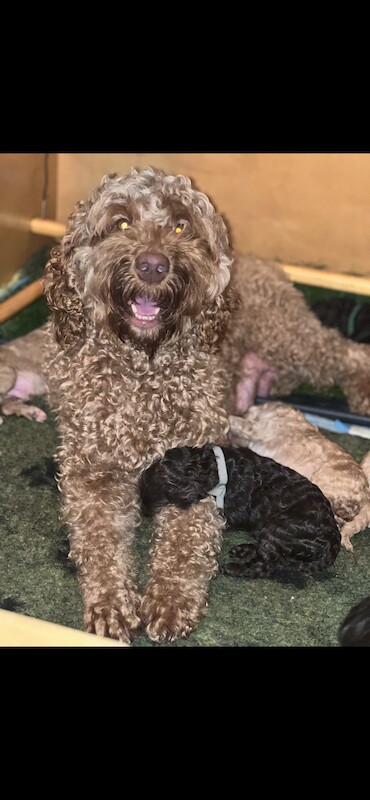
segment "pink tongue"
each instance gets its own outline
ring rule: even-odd
[[[147,316],[151,316],[155,314],[158,307],[154,302],[141,297],[135,297],[135,304],[138,308],[140,314]]]

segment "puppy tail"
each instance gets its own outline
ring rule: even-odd
[[[354,535],[370,526],[370,501],[364,505],[356,516],[352,520],[345,523],[341,529],[341,543],[348,551],[353,552],[353,546],[350,540]]]

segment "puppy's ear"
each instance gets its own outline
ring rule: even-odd
[[[229,285],[221,295],[217,296],[211,305],[203,312],[199,335],[200,339],[205,342],[213,348],[217,350],[224,337],[232,316],[238,309],[241,303],[241,298],[235,288]]]
[[[82,301],[79,297],[73,285],[72,271],[68,260],[63,260],[62,247],[58,246],[52,250],[41,281],[44,289],[44,293],[52,315],[52,320],[56,339],[63,348],[73,346],[85,338],[85,321]]]

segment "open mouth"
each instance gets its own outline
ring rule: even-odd
[[[136,327],[143,328],[151,328],[157,326],[159,321],[158,318],[160,312],[160,308],[154,301],[138,296],[130,304],[130,308],[132,316],[132,322]]]

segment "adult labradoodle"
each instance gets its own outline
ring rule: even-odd
[[[233,259],[225,224],[207,197],[192,187],[190,179],[149,168],[123,177],[106,176],[85,202],[79,202],[69,220],[66,235],[52,253],[42,282],[52,315],[47,327],[45,367],[50,401],[56,412],[61,440],[58,456],[64,515],[70,530],[71,557],[76,563],[84,600],[86,630],[128,641],[142,624],[153,641],[182,637],[194,629],[206,611],[209,578],[216,574],[223,524],[211,496],[186,510],[167,506],[156,517],[148,582],[143,588],[136,574],[131,545],[140,519],[138,480],[140,473],[169,448],[181,445],[201,446],[207,441],[225,441],[233,393],[236,389],[241,414],[253,400],[256,391],[287,390],[304,380],[322,385],[337,382],[344,387],[351,372],[358,370],[355,403],[365,402],[370,394],[360,390],[365,347],[346,340],[336,331],[323,328],[293,286],[271,267],[246,258],[235,268],[235,284],[239,282],[244,308],[238,308],[238,294],[229,280]],[[302,327],[307,333],[302,345]]]
[[[234,576],[252,578],[266,578],[283,569],[311,573],[326,569],[333,564],[340,549],[340,534],[329,502],[318,487],[300,474],[277,463],[272,459],[256,454],[247,447],[217,446],[208,443],[202,447],[183,446],[171,449],[142,473],[139,482],[140,495],[144,513],[151,516],[170,504],[186,509],[211,495],[215,495],[217,504],[229,527],[237,530],[246,529],[255,541],[241,544],[231,549],[230,554],[239,560],[225,564],[223,572]]]
[[[188,178],[167,176],[151,168],[122,178],[106,177],[85,203],[80,203],[70,218],[67,233],[47,264],[43,283],[53,318],[48,332],[46,373],[52,406],[56,411],[61,439],[58,455],[65,518],[70,528],[71,557],[76,563],[84,600],[86,630],[128,641],[142,623],[153,640],[173,639],[190,633],[206,611],[208,581],[216,572],[223,525],[212,497],[185,511],[168,507],[156,519],[148,582],[140,595],[132,553],[132,541],[141,519],[137,485],[140,473],[168,448],[188,442],[197,446],[214,437],[222,441],[228,430],[228,417],[223,404],[227,376],[219,357],[219,346],[237,297],[229,285],[232,257],[225,226],[206,196],[192,189]]]

